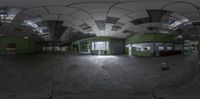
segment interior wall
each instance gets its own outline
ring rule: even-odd
[[[119,40],[121,39],[117,40],[110,40],[110,46],[109,51],[110,49],[110,54],[123,54],[125,51],[125,47],[124,49],[125,45],[125,41],[123,40]]]
[[[1,37],[0,38],[0,54],[7,54],[8,52],[7,48],[9,43],[15,43],[16,45],[16,54],[19,54],[32,53],[36,51],[37,51],[38,47],[35,42],[35,41],[30,40],[18,37],[3,36]]]
[[[175,40],[173,35],[164,34],[158,33],[146,33],[144,34],[140,34],[133,36],[127,38],[126,40],[126,44],[129,43],[134,43],[149,42],[155,41],[160,42],[177,42],[178,44],[178,41],[180,42],[179,43],[183,42],[179,40],[177,40]]]
[[[200,56],[200,40],[199,38],[198,45],[198,53]]]
[[[159,45],[158,44],[162,43],[164,48],[168,47],[165,45],[167,44],[171,44],[172,46],[172,50],[162,50],[162,53],[169,52],[167,53],[171,54],[173,50],[174,51],[176,51],[175,47],[176,48],[180,46],[178,45],[182,45],[183,43],[181,39],[175,39],[175,36],[167,34],[155,33],[147,33],[143,34],[140,34],[133,36],[127,38],[126,41],[126,53],[130,54],[128,55],[144,56],[160,56],[160,50],[158,50]],[[140,46],[144,45],[144,47],[150,47],[150,49],[148,50],[138,51],[133,49],[134,46],[132,46],[137,44],[140,44]],[[129,50],[131,50],[131,53],[129,53]],[[176,52],[173,52],[175,55]],[[142,48],[141,46],[140,48]],[[180,51],[182,51],[181,49]],[[150,44],[151,43],[153,44]]]

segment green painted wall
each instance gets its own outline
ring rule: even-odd
[[[200,39],[199,37],[198,44],[198,53],[200,56]]]
[[[126,46],[128,44],[138,43],[151,42],[161,42],[170,43],[183,44],[183,40],[180,40],[174,39],[175,37],[176,36],[167,34],[155,33],[143,33],[145,34],[140,34],[133,36],[127,38],[125,42]],[[151,52],[147,51],[132,51],[132,55],[139,56],[153,56],[153,54]],[[125,49],[127,50],[125,50],[128,55],[128,48]]]
[[[5,54],[7,53],[7,49],[8,43],[16,43],[16,52],[17,54],[32,53],[36,51],[38,48],[39,50],[39,46],[37,46],[35,42],[31,40],[27,40],[23,38],[17,37],[1,36],[0,39],[0,54]]]
[[[180,43],[183,41],[179,41],[175,40],[173,35],[164,34],[158,33],[146,33],[144,34],[140,34],[133,36],[127,38],[126,40],[126,44],[136,43],[149,42],[169,42],[174,43],[172,42]]]
[[[132,51],[132,55],[137,56],[153,56],[153,54],[151,52],[147,51]]]

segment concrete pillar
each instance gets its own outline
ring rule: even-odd
[[[129,55],[132,55],[132,47],[131,43],[128,47],[128,51]]]

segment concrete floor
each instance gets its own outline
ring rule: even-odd
[[[181,55],[166,57],[137,57],[124,55],[106,56],[77,55],[47,53],[40,53],[42,54],[24,55],[0,56],[0,99],[200,99],[200,67],[200,57],[196,55]]]

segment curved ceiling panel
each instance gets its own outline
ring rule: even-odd
[[[59,20],[59,15],[43,15],[41,16],[44,20],[48,20],[46,21],[51,20]]]
[[[110,3],[105,1],[103,2],[104,1],[100,2],[94,3],[96,2],[92,3],[88,2],[89,3],[82,3],[75,5],[72,6],[78,8],[79,8],[89,12],[89,13],[102,12],[106,13],[108,10],[112,5],[113,4],[115,3]]]
[[[77,25],[80,25],[84,23],[82,20],[75,20],[71,22],[75,24]]]
[[[26,11],[21,12],[21,14],[24,14],[29,16],[34,17],[46,14],[48,14],[48,11],[44,8],[46,7],[36,7],[38,8],[33,8],[25,10]]]
[[[120,18],[118,21],[122,23],[130,23],[132,21],[130,20],[134,20],[133,19],[127,16],[123,16],[125,17]]]
[[[76,19],[75,17],[64,15],[60,15],[59,18],[59,20],[72,22],[72,21]]]
[[[15,18],[13,22],[19,22],[23,23],[25,19],[26,20],[31,18],[31,17],[26,15],[20,14],[19,16],[18,14]]]
[[[83,21],[88,24],[90,26],[96,26],[96,24],[94,20],[90,18],[86,19]]]
[[[66,7],[62,6],[64,7],[60,6],[62,7],[58,6],[56,7],[48,6],[46,7],[49,12],[49,14],[55,14],[64,15],[68,15],[76,11],[77,11],[77,9]]]
[[[22,27],[27,26],[27,29],[24,31],[32,30],[37,35],[49,38],[52,35],[52,41],[55,37],[58,40],[60,36],[65,37],[67,36],[61,36],[69,32],[74,31],[78,34],[95,34],[98,36],[107,36],[124,37],[138,33],[158,31],[158,32],[165,33],[166,27],[170,31],[177,32],[176,30],[184,26],[189,25],[193,26],[195,21],[200,20],[200,14],[198,8],[200,8],[198,0],[174,0],[170,1],[160,0],[144,0],[140,1],[136,0],[129,1],[117,0],[109,0],[105,1],[101,0],[97,1],[83,0],[42,0],[38,1],[32,0],[16,0],[18,1],[10,0],[1,1],[1,4],[6,6],[0,9],[3,13],[0,18],[5,20],[9,19],[14,18],[14,20],[8,21],[11,23],[13,22],[12,28],[18,27]],[[9,14],[6,8],[10,9],[9,13],[15,13],[16,17],[4,17]],[[7,21],[1,21],[6,27]],[[196,21],[195,28],[200,27]],[[8,7],[11,6],[12,10]],[[188,27],[184,30],[187,31]],[[15,30],[20,30],[19,28]]]
[[[62,25],[64,26],[71,27],[75,25],[76,24],[71,23],[73,22],[68,21],[64,21],[64,23]]]
[[[75,17],[80,19],[84,19],[83,20],[88,18],[92,18],[92,16],[91,16],[85,12],[81,11],[77,11],[79,12],[76,12],[70,15],[70,16]]]
[[[92,13],[91,15],[93,16],[95,20],[106,20],[106,14],[104,13]]]
[[[133,12],[122,8],[113,8],[109,11],[108,16],[119,17],[119,18],[122,17],[127,14],[128,14]]]
[[[74,24],[73,28],[79,31],[85,32],[79,27],[80,26],[75,25]]]
[[[191,13],[184,15],[186,17],[192,21],[199,20],[200,20],[200,15],[197,11],[196,13]]]
[[[165,7],[164,10],[166,10],[176,12],[181,14],[185,14],[193,12],[196,12],[197,10],[194,6],[189,4],[183,3],[174,3],[176,4],[172,4]]]
[[[125,2],[115,6],[116,7],[127,9],[132,11],[145,10],[146,8],[151,9],[160,9],[169,2],[164,2],[160,1],[162,2],[154,1],[131,1],[129,2]]]
[[[142,11],[138,11],[134,13],[128,14],[128,16],[134,19],[142,18],[147,17],[149,17],[148,13],[144,10]]]

